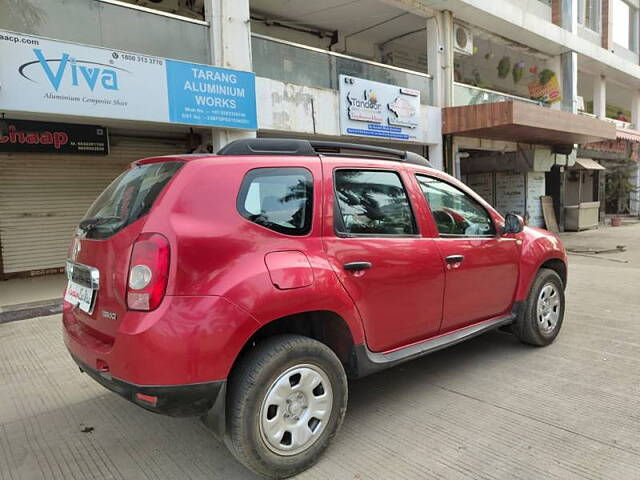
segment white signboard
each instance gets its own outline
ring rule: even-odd
[[[254,73],[237,71],[126,52],[57,41],[0,30],[0,110],[7,111],[45,113],[91,117],[251,129],[256,129],[255,78]]]
[[[525,177],[523,173],[503,172],[495,172],[495,181],[496,209],[503,215],[510,213],[515,213],[524,217],[525,209]]]
[[[420,111],[420,91],[344,75],[339,76],[340,112],[341,134],[346,135],[385,139],[396,141],[407,141],[420,142],[424,141]]]
[[[167,97],[164,60],[157,58],[22,35],[0,31],[0,109],[7,110],[151,121],[168,118],[168,106],[166,101],[157,101]]]
[[[540,227],[544,228],[545,224],[541,204],[540,197],[545,195],[545,173],[541,172],[527,172],[527,204],[528,224],[532,226]]]

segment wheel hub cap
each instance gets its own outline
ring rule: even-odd
[[[554,284],[549,283],[543,287],[539,295],[536,311],[536,316],[539,328],[544,333],[551,333],[555,328],[560,316],[560,297]]]
[[[291,367],[276,378],[268,390],[261,407],[259,424],[261,436],[267,447],[275,453],[286,456],[296,454],[309,448],[319,437],[324,430],[331,414],[332,404],[332,390],[327,375],[318,366],[307,364]]]

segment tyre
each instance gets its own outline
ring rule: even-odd
[[[558,274],[553,270],[542,268],[538,273],[532,285],[522,313],[514,325],[514,332],[520,340],[524,343],[536,346],[546,346],[553,342],[559,333],[563,321],[565,305],[564,289],[562,281]]]
[[[229,380],[229,394],[227,398],[227,443],[234,456],[248,468],[261,475],[272,478],[287,478],[312,466],[327,447],[341,425],[346,411],[348,390],[345,372],[342,364],[333,351],[322,343],[307,337],[292,335],[279,335],[267,339],[259,344],[242,359]]]

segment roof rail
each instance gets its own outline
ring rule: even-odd
[[[376,158],[399,161],[423,166],[432,167],[431,163],[421,155],[412,152],[370,145],[340,142],[296,139],[271,138],[250,138],[235,140],[222,148],[216,153],[220,155],[279,155],[312,156],[321,155],[356,156],[370,158]]]

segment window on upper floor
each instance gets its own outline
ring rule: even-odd
[[[613,33],[612,37],[614,43],[629,50],[638,51],[638,9],[631,4],[623,0],[613,0],[613,6],[612,11],[613,17]]]
[[[584,27],[596,32],[600,33],[601,4],[601,0],[578,0],[578,22]]]

